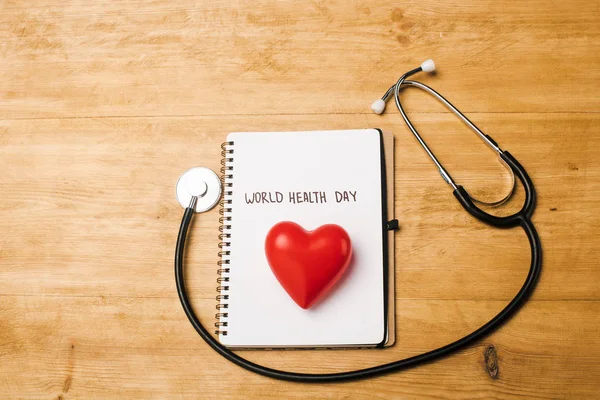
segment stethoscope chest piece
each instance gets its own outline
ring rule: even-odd
[[[196,196],[197,200],[194,209],[196,213],[207,211],[214,207],[218,202],[221,196],[221,181],[214,171],[208,168],[202,167],[194,167],[182,174],[179,179],[176,186],[176,196],[179,203],[183,208],[191,207],[192,201],[192,197]]]

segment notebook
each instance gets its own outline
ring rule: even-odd
[[[394,299],[393,232],[389,231],[387,222],[393,219],[393,179],[385,179],[393,174],[393,137],[376,129],[287,132],[235,132],[228,135],[223,147],[223,173],[224,195],[221,211],[221,234],[217,305],[217,332],[220,343],[232,348],[381,347],[394,344]],[[349,266],[340,279],[315,305],[307,309],[300,308],[282,286],[270,268],[265,252],[265,238],[272,227],[281,221],[292,221],[310,232],[327,223],[341,226],[350,236],[353,251]]]

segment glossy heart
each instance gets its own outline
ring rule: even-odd
[[[324,225],[312,231],[307,231],[294,222],[285,221],[274,225],[267,234],[265,245],[266,256],[271,269],[282,286],[290,296],[300,307],[307,309],[326,294],[335,284],[347,269],[352,255],[352,249],[350,237],[342,227],[332,224]]]

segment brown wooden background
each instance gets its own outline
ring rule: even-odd
[[[600,108],[599,71],[600,7],[599,1],[440,1],[430,2],[341,0],[285,1],[38,1],[0,0],[0,395],[5,398],[302,398],[595,398],[600,388],[600,271],[598,267]],[[531,301],[508,324],[477,345],[434,364],[372,380],[332,385],[289,384],[256,376],[226,362],[203,343],[186,320],[175,293],[172,260],[181,211],[173,192],[179,173],[196,164],[218,169],[220,144],[228,131],[333,129],[378,127],[395,132],[396,213],[403,227],[396,239],[397,346],[387,350],[268,352],[244,352],[250,359],[281,369],[331,372],[370,366],[427,351],[474,330],[502,308],[517,291],[527,272],[529,253],[522,231],[490,229],[464,213],[392,106],[383,118],[372,114],[368,107],[400,74],[432,57],[440,72],[418,77],[444,94],[526,166],[537,187],[540,200],[534,217],[544,248],[543,274]],[[508,188],[507,175],[491,153],[467,128],[426,95],[409,88],[403,96],[408,111],[456,180],[472,192],[491,198]],[[190,244],[188,277],[198,313],[207,324],[213,323],[217,251],[217,210],[196,219]],[[484,353],[490,345],[495,346],[499,371],[496,380],[487,372]],[[521,188],[507,209],[515,211],[523,197]]]

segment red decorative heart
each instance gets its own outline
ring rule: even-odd
[[[300,307],[307,309],[330,290],[343,274],[349,265],[352,254],[352,248],[349,236],[343,228],[337,225],[331,224],[324,225],[313,231],[307,231],[294,222],[285,221],[278,223],[271,228],[267,235],[265,243],[266,256],[271,269],[282,286],[290,296]]]

